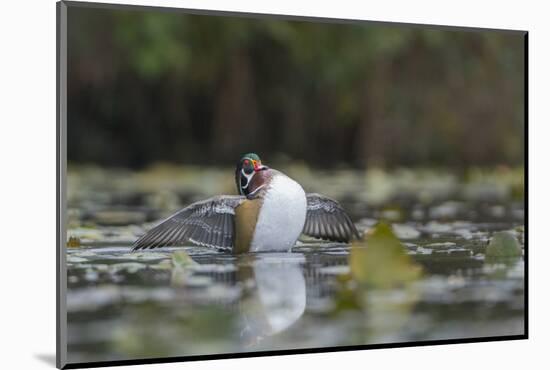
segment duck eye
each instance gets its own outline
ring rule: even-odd
[[[252,166],[248,166],[248,165],[244,167],[243,166],[243,170],[246,175],[250,175],[254,170]]]

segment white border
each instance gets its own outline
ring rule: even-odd
[[[55,1],[50,0],[7,1],[3,6],[0,34],[2,39],[2,90],[0,150],[2,162],[2,249],[4,256],[2,267],[2,336],[5,340],[2,361],[3,368],[53,368],[52,357],[55,352],[55,59]],[[527,29],[530,33],[529,65],[530,131],[530,224],[530,341],[520,341],[361,351],[171,364],[145,365],[157,369],[276,369],[292,367],[328,369],[341,368],[400,368],[439,369],[490,368],[495,369],[544,368],[548,362],[544,352],[548,348],[550,328],[547,318],[550,312],[547,283],[549,279],[544,273],[550,260],[545,229],[548,210],[548,155],[546,151],[550,121],[547,107],[550,96],[549,91],[550,48],[548,12],[543,1],[528,1],[508,3],[501,1],[381,1],[363,2],[347,0],[325,3],[296,0],[242,1],[209,0],[127,1],[111,2],[148,5],[358,19],[495,28]],[[145,368],[135,365],[132,369]]]

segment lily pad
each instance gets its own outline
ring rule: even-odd
[[[150,265],[151,268],[157,270],[171,270],[172,268],[172,264],[170,260],[166,259],[159,262],[160,263]]]
[[[121,263],[111,264],[110,269],[115,273],[117,273],[121,271],[126,271],[126,272],[131,274],[135,273],[140,270],[144,269],[148,266],[146,264],[135,262],[125,262]]]
[[[172,263],[174,268],[184,268],[182,269],[192,266],[197,265],[197,261],[196,263],[185,251],[177,251],[172,254]]]
[[[486,257],[516,257],[522,255],[522,250],[520,245],[518,241],[515,236],[508,232],[497,232],[492,237],[486,250]]]
[[[392,226],[395,233],[399,239],[414,239],[418,238],[421,234],[420,231],[409,225],[403,224],[393,224]]]
[[[127,253],[120,256],[122,259],[135,260],[159,260],[166,259],[167,255],[159,253],[143,252],[134,252],[130,253]]]
[[[69,255],[68,254],[67,259],[66,257],[68,263],[77,263],[85,262],[89,261],[85,258]]]

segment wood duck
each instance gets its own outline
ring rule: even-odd
[[[222,195],[191,204],[159,223],[133,243],[133,250],[181,245],[189,242],[198,245],[239,253],[265,251],[289,251],[295,244],[301,234],[324,240],[348,243],[353,237],[360,238],[358,231],[350,218],[338,202],[319,194],[306,194],[300,184],[282,173],[263,165],[258,155],[250,153],[243,156],[238,163],[235,172],[235,180],[239,195]]]

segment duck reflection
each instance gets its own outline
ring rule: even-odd
[[[302,269],[302,263],[306,260],[302,254],[275,254],[271,253],[249,257],[250,263],[241,264],[238,273],[238,278],[243,284],[245,288],[245,293],[240,303],[241,329],[240,337],[245,345],[250,346],[257,344],[263,339],[281,332],[289,328],[303,315],[306,305],[306,283]]]

